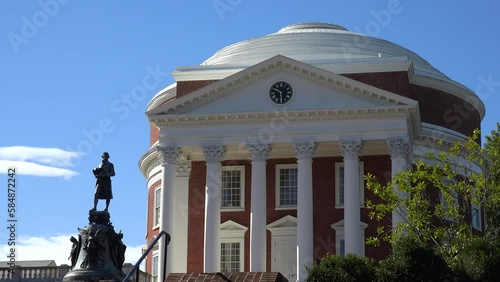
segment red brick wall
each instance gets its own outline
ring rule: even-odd
[[[148,193],[147,214],[147,226],[146,237],[147,245],[150,245],[149,244],[153,238],[153,237],[157,236],[159,232],[158,228],[157,227],[154,231],[153,228],[154,210],[155,204],[154,206],[155,190],[161,185],[161,181],[157,181],[148,189]],[[150,252],[146,259],[146,272],[151,273],[152,273],[152,265],[151,267],[152,259],[152,252]]]
[[[202,80],[200,81],[183,81],[177,82],[177,90],[176,97],[178,98],[197,90],[202,88],[214,82],[219,81],[217,80]]]
[[[335,253],[335,232],[329,225],[343,219],[343,209],[335,209],[335,162],[343,162],[341,157],[324,157],[322,158],[314,158],[313,163],[314,239],[314,253],[315,259],[319,259],[328,253]],[[188,247],[188,272],[201,272],[203,268],[203,253],[205,186],[206,167],[205,162],[192,162],[192,168],[190,180],[189,200]],[[296,164],[296,159],[272,159],[267,161],[267,225],[287,215],[297,216],[297,210],[276,210],[275,171],[277,164]],[[251,162],[247,160],[224,162],[221,165],[245,165],[245,211],[235,212],[221,212],[221,223],[231,220],[250,228],[251,170]],[[389,156],[371,156],[360,158],[364,163],[365,174],[369,172],[376,176],[380,181],[389,181],[391,173],[391,161]],[[365,208],[361,209],[361,220],[369,225],[365,231],[365,238],[376,235],[376,228],[377,224],[391,225],[390,217],[380,223],[371,221]],[[389,253],[389,245],[384,243],[381,247],[366,246],[366,255],[378,259],[386,257]],[[245,233],[245,271],[249,271],[250,235],[250,230]],[[267,231],[267,271],[271,271],[271,233]],[[373,194],[365,189],[365,199],[369,198],[375,201]]]
[[[204,216],[205,194],[205,185],[206,167],[205,162],[193,161],[191,164],[191,173],[189,181],[188,220],[188,243],[187,272],[203,272],[203,260],[204,250],[203,246],[204,238]]]
[[[480,124],[481,120],[479,112],[468,102],[448,93],[434,89],[409,83],[408,76],[408,72],[400,72],[368,73],[345,74],[345,76],[382,89],[410,98],[419,102],[419,106],[422,121],[454,130],[468,136],[472,134],[473,130],[477,128],[480,129]]]
[[[150,123],[150,146],[153,146],[159,139],[160,133],[160,129],[151,122]]]

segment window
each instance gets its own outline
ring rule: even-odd
[[[240,272],[241,268],[240,251],[240,242],[221,242],[221,272]]]
[[[276,208],[296,208],[297,204],[297,165],[293,164],[289,165],[276,165]]]
[[[472,227],[479,230],[482,230],[481,211],[481,210],[478,206],[474,205],[472,205],[471,210],[471,215]]]
[[[344,179],[345,181],[344,172],[344,163],[335,163],[335,196],[336,208],[343,208],[344,204],[344,194],[345,196],[344,187]],[[360,185],[359,189],[360,199],[360,207],[364,207],[364,167],[363,162],[359,162],[359,181]]]
[[[222,210],[239,210],[244,209],[244,185],[245,179],[244,170],[244,166],[228,166],[226,167],[222,167],[221,202],[221,206]]]
[[[458,206],[459,202],[457,193],[453,191],[454,192],[449,193],[449,196],[445,196],[445,195],[442,190],[439,192],[441,204],[443,208],[444,213],[448,213],[450,211],[451,205],[456,206]],[[444,219],[452,221],[455,219],[451,216],[445,216]],[[448,185],[451,185],[451,181],[450,184]]]
[[[336,253],[341,256],[344,257],[345,255],[345,241],[343,237],[343,235],[341,239],[339,235],[338,243],[338,247]]]
[[[154,217],[153,227],[155,227],[159,225],[160,224],[161,208],[161,188],[159,188],[155,190],[154,206],[155,206]]]
[[[157,255],[153,255],[152,264],[152,280],[153,282],[157,282],[158,281],[158,277],[159,261],[159,256]]]
[[[342,256],[346,255],[345,254],[345,245],[344,226],[344,220],[341,220],[331,225],[331,228],[335,230],[336,236],[336,254]],[[364,249],[365,243],[365,229],[369,225],[361,221],[360,226],[360,234],[362,245],[363,243],[362,254],[360,255],[364,255],[365,247]]]
[[[220,254],[220,268],[221,272],[244,272],[244,239],[245,233],[248,229],[248,228],[235,222],[231,220],[228,220],[220,225],[220,240],[221,244],[220,246],[221,250]]]

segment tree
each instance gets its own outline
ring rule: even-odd
[[[447,143],[440,141],[436,142],[437,150],[429,152],[426,159],[418,162],[410,169],[397,174],[390,183],[382,184],[372,175],[366,175],[367,187],[384,201],[375,204],[367,200],[367,206],[370,210],[370,217],[380,220],[394,212],[399,213],[405,220],[393,228],[385,226],[378,227],[378,237],[369,239],[369,243],[377,244],[381,239],[391,241],[393,245],[403,239],[427,244],[436,250],[452,266],[456,256],[470,240],[482,233],[475,230],[471,222],[480,216],[480,211],[486,211],[487,224],[485,232],[493,237],[499,234],[500,226],[500,185],[499,181],[500,171],[500,125],[497,123],[497,131],[492,131],[491,136],[487,137],[484,148],[479,144],[480,134],[478,130],[474,131],[473,135],[461,142]],[[396,188],[400,190],[405,197],[399,197]]]
[[[491,135],[485,137],[486,141],[484,146],[484,150],[490,161],[488,168],[489,181],[488,182],[494,191],[488,195],[493,198],[485,205],[486,214],[487,232],[488,237],[495,238],[500,238],[500,192],[498,191],[500,186],[500,123],[496,123],[496,130],[491,131]]]

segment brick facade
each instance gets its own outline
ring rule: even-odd
[[[345,76],[417,101],[419,105],[421,121],[447,128],[469,136],[475,128],[479,128],[481,119],[480,114],[470,103],[446,92],[410,83],[408,79],[408,73],[404,71],[396,72],[345,74]],[[328,253],[335,253],[335,231],[330,225],[344,218],[343,209],[335,209],[335,163],[342,162],[342,157],[321,157],[313,159],[313,172],[314,259],[320,259]],[[202,161],[193,161],[189,182],[188,243],[187,272],[203,272],[205,186],[206,164]],[[287,215],[297,217],[296,209],[284,210],[276,210],[276,185],[275,181],[276,165],[281,164],[296,164],[296,159],[268,159],[266,168],[267,178],[267,225]],[[229,219],[250,229],[250,221],[251,161],[247,160],[225,161],[221,165],[245,165],[245,210],[236,212],[221,211],[221,224]],[[391,181],[391,159],[387,154],[378,156],[361,156],[360,161],[364,162],[364,174],[369,172],[383,182]],[[202,88],[217,80],[206,81],[190,81],[177,83],[177,98]],[[361,208],[361,221],[368,224],[365,233],[365,238],[376,235],[376,227],[380,225],[391,226],[391,219],[387,218],[378,223],[369,219],[367,208]],[[154,209],[154,189],[160,185],[159,181],[149,189],[148,202],[148,242],[157,234],[159,230],[152,230],[152,221]],[[365,255],[380,260],[389,255],[390,247],[388,243],[384,242],[379,247],[365,246]],[[244,271],[249,271],[250,253],[250,230],[245,233]],[[271,271],[271,232],[267,231],[267,271]],[[151,124],[150,140],[152,145],[157,141],[160,135],[160,130]],[[377,202],[373,194],[365,189],[364,193],[365,199],[369,199],[373,202]],[[151,256],[148,256],[147,271],[151,272]]]
[[[343,219],[343,209],[335,209],[335,163],[342,162],[342,157],[322,157],[313,159],[314,239],[314,251],[315,259],[319,259],[328,253],[335,253],[335,232],[330,225]],[[206,164],[202,161],[193,161],[189,187],[188,234],[188,265],[187,272],[202,272],[203,265],[204,217]],[[287,215],[297,217],[297,209],[283,210],[276,210],[276,197],[275,182],[276,164],[296,164],[296,159],[269,159],[267,163],[267,225]],[[239,211],[221,212],[221,224],[230,219],[250,229],[251,169],[251,163],[249,160],[223,161],[222,166],[245,166],[245,211]],[[359,158],[364,164],[364,174],[370,172],[382,181],[387,181],[391,173],[391,161],[389,156],[368,156]],[[376,225],[381,223],[371,221],[365,208],[361,209],[361,220],[369,225],[364,233],[366,238],[376,235]],[[380,247],[366,246],[366,255],[377,259],[381,259],[388,255],[388,246],[384,245]],[[250,233],[248,230],[245,234],[245,245],[244,270],[249,271],[250,251]],[[271,232],[267,233],[267,270],[271,272]],[[365,198],[377,202],[372,193],[365,189]],[[153,206],[154,201],[153,197],[154,189],[150,188],[149,205]],[[390,225],[391,221],[388,217],[382,224]],[[153,216],[151,208],[148,212],[148,218]],[[148,226],[152,224],[148,219]]]

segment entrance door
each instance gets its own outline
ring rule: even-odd
[[[290,281],[296,281],[297,259],[297,241],[296,236],[285,236],[281,237],[273,237],[273,266],[272,272],[280,272],[284,276]]]

